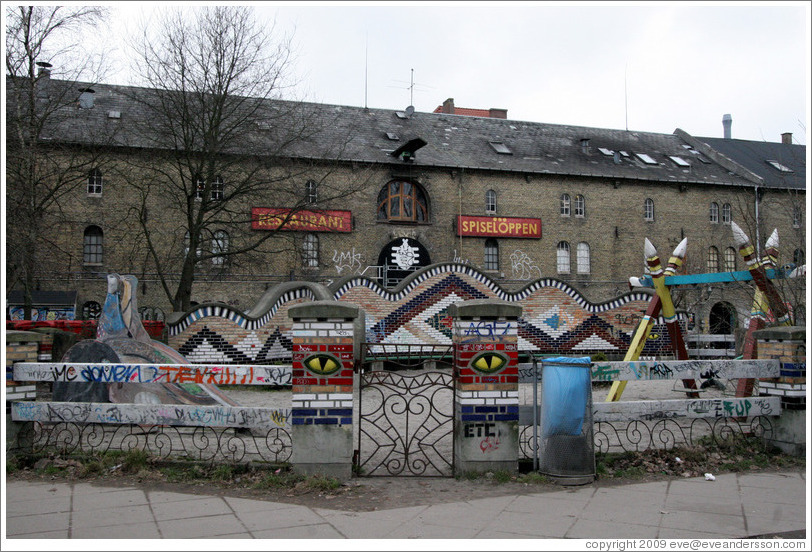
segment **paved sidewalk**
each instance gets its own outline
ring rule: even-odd
[[[525,538],[623,539],[638,538],[718,539],[745,538],[779,534],[785,538],[807,538],[807,481],[803,471],[717,475],[715,481],[695,478],[615,486],[562,487],[560,491],[498,497],[369,512],[352,512],[216,495],[205,496],[127,487],[104,487],[81,482],[71,483],[9,481],[7,486],[4,548],[14,548],[14,539],[48,538],[67,539],[237,538],[276,539]]]

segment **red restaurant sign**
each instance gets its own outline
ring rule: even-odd
[[[282,208],[252,208],[252,229],[259,230],[274,230],[278,229],[290,231],[337,232],[352,232],[352,220],[351,211],[323,210],[304,210],[294,212],[290,209]]]
[[[507,217],[465,216],[458,216],[457,227],[457,235],[462,236],[495,237],[532,238],[541,238],[541,219],[531,218]]]

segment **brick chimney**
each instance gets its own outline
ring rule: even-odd
[[[782,140],[781,144],[790,145],[792,144],[792,133],[790,132],[786,132],[781,134]]]
[[[443,102],[442,111],[440,112],[447,114],[453,114],[455,113],[454,104],[454,100],[453,98],[449,98]]]
[[[489,108],[489,117],[492,118],[507,119],[507,109],[495,108]]]

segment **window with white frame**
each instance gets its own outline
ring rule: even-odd
[[[496,193],[493,189],[486,191],[485,198],[485,209],[487,213],[495,214],[497,211],[497,200]]]
[[[188,255],[190,251],[190,245],[191,241],[190,234],[187,230],[184,237],[184,256]],[[202,255],[202,251],[199,245],[196,249],[196,257],[195,261]]]
[[[793,257],[793,263],[798,267],[805,265],[805,254],[803,250],[799,248],[794,250]]]
[[[654,222],[654,202],[651,198],[647,198],[644,203],[644,221]]]
[[[319,265],[319,254],[318,256],[319,248],[318,237],[314,234],[305,234],[302,249],[302,256],[303,266],[307,268],[317,268]]]
[[[90,171],[88,176],[87,191],[88,195],[98,196],[102,195],[103,187],[103,181],[102,174],[100,170],[95,168]]]
[[[228,233],[222,230],[218,230],[214,232],[212,242],[212,265],[220,268],[226,264],[226,254],[229,249],[229,237]]]
[[[498,271],[499,269],[499,248],[497,240],[492,238],[490,238],[485,241],[484,254],[484,266],[485,270]]]
[[[211,199],[217,201],[224,200],[224,182],[221,176],[217,176],[214,181],[212,185],[211,192]]]
[[[314,180],[308,180],[306,183],[306,202],[309,204],[314,204],[318,202],[318,183]]]
[[[574,201],[573,212],[574,216],[579,217],[585,217],[585,200],[584,196],[580,195],[576,195]]]
[[[560,202],[560,212],[561,216],[565,216],[570,217],[570,195],[565,193],[561,195]]]
[[[715,202],[711,202],[710,206],[709,217],[710,222],[715,224],[719,222],[719,205]]]
[[[83,263],[86,265],[99,265],[103,263],[103,232],[101,228],[92,224],[85,229],[83,239]]]
[[[565,241],[560,241],[557,246],[557,272],[560,274],[570,274],[570,247],[569,243]]]
[[[731,221],[732,216],[731,205],[728,203],[724,203],[722,206],[722,222],[728,225]]]
[[[204,196],[206,182],[202,177],[196,176],[194,180],[195,190],[195,199],[202,200]]]
[[[591,272],[590,263],[590,249],[588,243],[584,242],[580,242],[577,246],[576,257],[577,274],[588,274]]]
[[[717,248],[713,246],[708,248],[707,268],[708,272],[719,272],[719,252]]]

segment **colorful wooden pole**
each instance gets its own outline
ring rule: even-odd
[[[777,290],[767,276],[764,267],[756,255],[755,250],[746,234],[742,230],[735,222],[731,222],[731,228],[733,232],[734,240],[738,247],[740,253],[743,257],[757,287],[763,294],[777,322],[777,325],[789,325],[790,321],[788,309],[782,300]]]
[[[661,301],[659,295],[655,294],[650,301],[645,314],[638,325],[636,329],[629,347],[623,361],[629,361],[638,360],[655,320],[661,311]],[[614,381],[606,398],[606,402],[611,402],[618,401],[626,385],[627,381]]]

